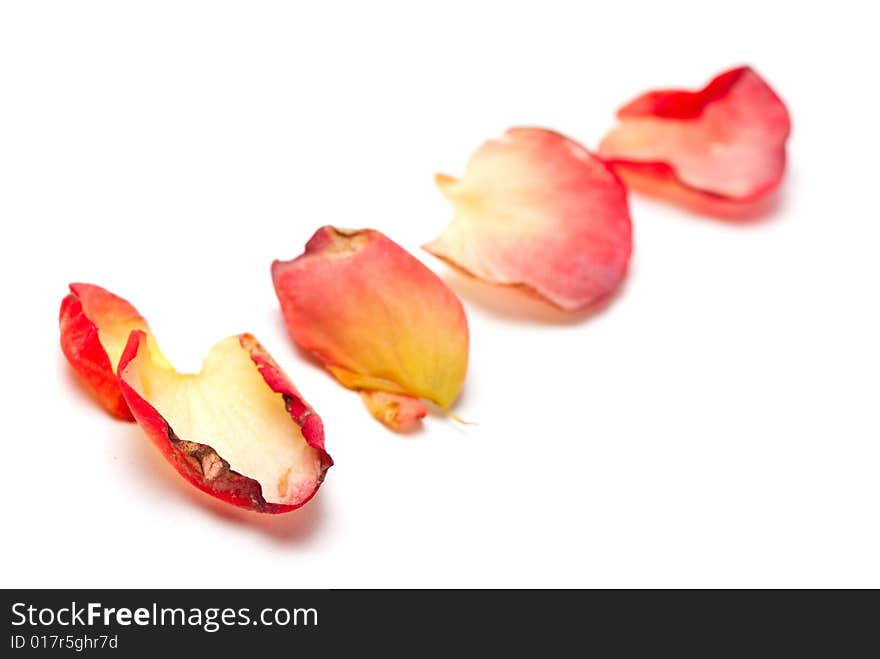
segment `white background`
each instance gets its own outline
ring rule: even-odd
[[[2,586],[220,587],[507,586],[880,586],[880,423],[878,419],[880,230],[877,196],[878,111],[876,18],[866,14],[871,3],[670,2],[536,3],[184,3],[5,2],[0,9],[0,207],[3,295]],[[769,217],[745,226],[703,218],[639,196],[631,198],[636,246],[630,276],[614,304],[594,317],[570,321],[537,303],[462,280],[417,247],[442,231],[452,211],[432,183],[436,170],[458,175],[477,144],[516,123],[551,126],[595,148],[619,105],[650,87],[702,85],[715,74],[741,62],[753,64],[784,97],[793,115],[790,166],[780,205]],[[324,418],[328,448],[337,462],[316,499],[297,513],[271,518],[227,508],[191,488],[173,472],[135,426],[111,420],[80,390],[58,348],[57,309],[69,281],[96,282],[131,300],[148,319],[171,361],[193,371],[214,341],[243,330],[257,334]],[[398,437],[371,419],[358,397],[299,355],[283,329],[268,270],[272,259],[294,257],[317,226],[380,228],[448,279],[467,306],[472,333],[470,373],[455,413],[480,425],[464,428],[435,417],[415,436]]]

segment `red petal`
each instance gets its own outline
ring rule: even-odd
[[[790,132],[790,118],[784,103],[762,78],[750,68],[742,67],[720,74],[701,91],[666,90],[649,92],[630,102],[618,112],[619,123],[602,141],[599,153],[631,186],[698,206],[702,210],[730,211],[740,205],[757,203],[778,186],[783,176],[786,162],[785,144]]]
[[[424,264],[380,232],[370,229],[351,231],[322,226],[308,242],[304,253],[291,261],[275,261],[270,272],[290,336],[302,348],[313,353],[344,386],[364,392],[385,392],[364,394],[363,400],[375,418],[397,430],[416,423],[428,411],[418,399],[427,398],[445,409],[452,405],[461,390],[467,369],[469,337],[464,309],[453,291]]]
[[[322,422],[273,360],[251,335],[244,334],[216,344],[199,376],[181,375],[153,361],[143,331],[134,331],[119,362],[118,380],[129,409],[148,436],[180,474],[199,489],[219,499],[237,506],[264,513],[283,513],[299,508],[315,495],[333,461],[325,450]],[[239,350],[243,351],[269,391],[282,395],[278,399],[255,386],[254,377],[229,379],[225,371],[242,369]],[[263,426],[277,432],[279,408],[284,409],[298,432],[282,427],[282,433],[260,432]],[[156,407],[162,407],[188,430],[188,437],[179,437],[170,423]],[[249,433],[230,433],[235,426],[246,428]],[[205,384],[192,389],[189,384],[201,379]],[[245,468],[254,478],[235,470]],[[272,501],[264,493],[273,491]]]
[[[564,310],[588,308],[614,291],[625,276],[632,248],[630,219],[624,186],[612,171],[579,144],[555,132],[534,128],[511,128],[500,139],[487,141],[473,154],[460,180],[440,174],[436,182],[455,208],[454,219],[441,236],[425,246],[426,250],[488,283],[524,286]]]
[[[100,287],[87,284],[71,284],[71,293],[62,301],[60,317],[62,349],[73,368],[106,409],[118,417],[136,420],[181,475],[200,489],[224,501],[259,512],[282,513],[300,507],[315,494],[332,462],[324,447],[323,424],[282,371],[252,335],[245,334],[219,342],[209,354],[199,375],[178,374],[159,351],[144,319],[130,303]]]

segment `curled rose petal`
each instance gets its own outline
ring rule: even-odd
[[[374,230],[346,231],[324,226],[311,237],[303,254],[291,261],[276,261],[272,266],[273,282],[290,335],[300,347],[314,354],[344,386],[364,392],[364,402],[376,418],[393,428],[408,428],[427,413],[419,398],[427,399],[446,409],[455,401],[463,385],[468,359],[468,326],[461,302],[442,280],[408,252],[379,232]]]
[[[226,502],[260,512],[277,513],[290,511],[304,504],[313,496],[333,462],[324,449],[323,424],[276,364],[250,334],[228,338],[212,348],[199,375],[178,374],[160,352],[145,320],[130,303],[100,287],[88,284],[70,284],[71,293],[62,301],[60,316],[62,349],[70,364],[103,406],[116,416],[137,421],[179,473],[198,488]]]
[[[130,333],[136,329],[147,333],[155,359],[165,361],[153,340],[146,322],[132,305],[123,299],[98,286],[81,283],[74,283],[69,285],[70,293],[62,300],[59,318],[62,351],[81,381],[107,411],[120,419],[134,420],[120,390],[116,375],[116,368]]]
[[[201,490],[221,500],[243,508],[266,513],[284,513],[300,507],[313,497],[333,462],[325,450],[322,422],[259,343],[249,334],[230,337],[216,344],[205,358],[201,372],[195,375],[178,373],[170,365],[153,360],[144,332],[135,330],[131,335],[119,363],[118,378],[123,395],[137,422],[166,458],[184,478]]]
[[[758,203],[779,185],[784,173],[786,161],[785,145],[790,132],[790,118],[784,102],[752,68],[740,67],[721,74],[700,91],[665,90],[649,92],[633,100],[618,111],[619,124],[602,140],[599,153],[629,184],[638,189],[668,197],[708,212],[735,215],[737,208]]]
[[[486,142],[471,156],[461,180],[438,174],[437,185],[454,206],[455,218],[440,237],[425,246],[426,250],[485,282],[524,287],[566,311],[588,308],[614,292],[625,276],[631,252],[631,223],[624,186],[612,171],[580,145],[559,133],[537,128],[512,128],[499,139]]]

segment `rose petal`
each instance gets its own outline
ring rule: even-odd
[[[62,349],[72,366],[103,405],[116,416],[137,420],[171,463],[190,482],[223,501],[261,512],[279,513],[295,509],[311,499],[332,462],[323,445],[323,429],[320,418],[312,411],[277,365],[252,336],[246,334],[218,343],[209,355],[200,375],[179,375],[160,352],[146,322],[130,303],[100,287],[88,284],[70,284],[71,293],[62,301],[60,317]]]
[[[248,333],[231,337],[215,345],[206,358],[198,375],[179,374],[170,365],[153,360],[144,331],[133,331],[119,363],[118,380],[129,409],[148,436],[183,477],[201,490],[223,501],[258,512],[283,513],[296,509],[313,497],[333,462],[325,450],[322,423],[264,349]]]
[[[436,183],[454,206],[455,218],[439,238],[425,246],[426,250],[478,278],[491,283],[524,286],[564,310],[576,310],[589,307],[612,293],[624,278],[631,252],[631,225],[625,189],[615,174],[577,143],[558,133],[536,128],[511,128],[500,139],[487,141],[472,156],[460,180],[440,174]]]
[[[737,204],[754,204],[776,188],[783,177],[786,160],[785,144],[790,132],[790,118],[784,103],[762,78],[749,67],[740,67],[719,75],[700,91],[654,91],[640,96],[618,111],[619,124],[602,140],[599,153],[628,183],[642,190],[666,196],[711,212],[716,207],[720,212],[735,210]]]
[[[98,286],[81,283],[74,283],[69,285],[70,293],[62,300],[59,318],[61,333],[61,348],[72,367],[86,387],[106,410],[116,417],[127,420],[134,420],[122,396],[116,376],[116,367],[131,332],[138,329],[146,332],[156,359],[164,360],[153,340],[148,325],[135,308],[125,300]]]
[[[346,231],[324,226],[308,241],[304,254],[288,262],[276,261],[272,266],[273,282],[289,332],[298,346],[315,354],[344,386],[357,390],[387,392],[414,398],[426,398],[446,409],[454,402],[463,384],[468,362],[468,331],[465,313],[458,298],[437,276],[405,250],[379,232],[374,230]],[[392,427],[422,417],[419,401],[368,396],[364,400],[377,418]],[[391,401],[398,405],[396,412],[386,410]]]

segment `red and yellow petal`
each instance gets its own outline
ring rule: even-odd
[[[618,111],[619,124],[602,140],[599,153],[629,184],[638,189],[667,197],[709,212],[734,212],[738,206],[755,204],[779,186],[783,177],[786,164],[786,143],[791,126],[788,110],[774,90],[751,68],[741,67],[720,74],[700,91],[666,90],[649,92],[635,99]]]
[[[485,282],[525,287],[564,310],[586,309],[610,295],[625,278],[632,249],[631,224],[625,189],[618,177],[583,147],[561,134],[538,128],[512,128],[499,139],[487,141],[473,154],[460,180],[439,174],[437,184],[454,207],[455,218],[440,237],[425,246],[426,250]]]
[[[456,399],[464,382],[468,359],[468,327],[462,304],[448,286],[412,255],[376,230],[346,231],[324,226],[311,237],[303,254],[289,262],[276,261],[272,266],[273,282],[290,335],[300,347],[315,354],[344,386],[357,390],[398,395],[393,397],[370,394],[363,399],[373,414],[391,427],[410,426],[427,411],[417,399],[425,398],[447,409]]]
[[[322,422],[271,358],[250,334],[245,334],[228,338],[212,347],[199,374],[181,374],[168,365],[153,360],[144,332],[134,331],[119,363],[118,377],[121,389],[130,410],[147,435],[182,476],[199,489],[221,500],[243,508],[266,513],[284,513],[300,507],[313,497],[333,462],[325,450]]]
[[[157,359],[164,360],[154,342],[147,323],[134,307],[125,300],[98,286],[82,283],[74,283],[69,285],[70,293],[62,300],[59,318],[61,334],[61,348],[68,361],[85,386],[108,412],[121,419],[134,420],[122,396],[116,376],[116,368],[131,331],[140,330],[146,333]]]
[[[193,485],[223,501],[258,512],[281,513],[300,507],[314,495],[333,461],[324,449],[323,423],[272,359],[250,334],[243,334],[218,343],[209,354],[199,375],[178,374],[159,350],[145,320],[130,303],[100,287],[88,284],[71,284],[71,293],[62,301],[60,317],[62,350],[74,369],[105,408],[118,417],[136,420],[170,463]]]

